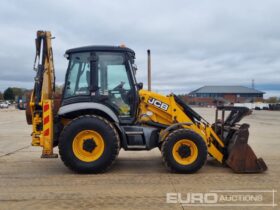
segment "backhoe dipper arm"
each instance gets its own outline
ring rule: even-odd
[[[43,147],[42,157],[45,158],[57,157],[57,155],[53,154],[53,100],[55,89],[55,74],[53,60],[53,56],[51,42],[52,37],[50,32],[46,31],[37,31],[37,37],[35,41],[36,45],[36,53],[34,65],[34,69],[36,73],[34,88],[30,100],[30,109],[32,117],[32,124],[33,128],[32,137],[32,146],[39,146]]]

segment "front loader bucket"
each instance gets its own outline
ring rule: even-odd
[[[226,162],[226,163],[229,167],[233,169],[234,172],[239,173],[258,173],[263,172],[267,170],[267,167],[265,163],[262,158],[257,158],[255,154],[251,148],[247,143],[248,143],[249,131],[248,132],[249,125],[247,124],[242,124],[240,127],[234,134],[228,145],[227,152],[228,150],[228,156]]]

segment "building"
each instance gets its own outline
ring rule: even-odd
[[[185,99],[189,104],[205,106],[211,105],[224,104],[243,103],[248,102],[252,102],[263,101],[263,96],[264,92],[255,89],[242,86],[204,86],[191,92],[185,98]]]

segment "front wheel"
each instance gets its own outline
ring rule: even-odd
[[[179,129],[170,133],[164,141],[162,147],[162,154],[163,160],[166,166],[172,171],[180,173],[193,173],[197,171],[205,164],[207,157],[207,147],[204,141],[201,136],[194,132],[190,130],[183,129]]]
[[[119,151],[120,145],[119,137],[117,132],[114,127],[110,122],[103,118],[98,116],[92,115],[85,115],[75,119],[66,126],[63,130],[60,136],[59,143],[59,152],[62,160],[67,167],[77,172],[84,173],[98,173],[106,171],[110,167],[117,156]]]

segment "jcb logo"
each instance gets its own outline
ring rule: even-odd
[[[153,98],[149,98],[148,101],[148,103],[153,105],[165,111],[167,111],[169,106],[170,105],[166,105],[168,104],[162,102],[158,100]]]

